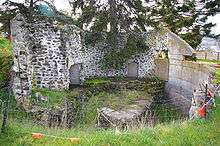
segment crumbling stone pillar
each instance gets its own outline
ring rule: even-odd
[[[16,100],[21,104],[22,104],[25,109],[29,107],[30,105],[31,87],[32,89],[31,78],[32,71],[31,60],[31,54],[29,48],[29,43],[28,26],[23,16],[18,14],[16,18],[12,20],[11,25],[11,29],[13,41],[14,62],[13,70],[15,73],[13,87],[13,91],[15,94]]]

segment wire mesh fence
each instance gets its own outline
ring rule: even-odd
[[[182,107],[185,103],[180,104],[181,106],[175,105],[175,106],[171,104],[172,100],[168,99],[163,99],[155,101],[154,101],[151,106],[147,112],[148,112],[145,116],[141,116],[146,119],[141,119],[144,120],[151,119],[152,124],[144,125],[141,123],[144,127],[155,125],[161,123],[167,122],[171,122],[177,120],[178,120],[182,121],[187,119],[187,118],[186,114],[182,112],[183,107]],[[1,112],[1,125],[2,125],[4,117],[4,111],[7,110],[7,120],[5,124],[10,125],[14,123],[19,123],[23,125],[24,127],[27,123],[27,126],[33,125],[34,126],[42,126],[54,128],[60,128],[58,124],[53,124],[56,126],[52,126],[46,123],[50,121],[43,122],[38,120],[35,114],[34,116],[32,112],[27,112],[18,105],[17,105],[15,100],[14,100],[12,96],[9,100],[9,103],[7,107],[6,103],[7,101],[0,100]],[[84,123],[85,118],[86,114],[84,113],[80,113],[80,114],[85,116],[81,117],[80,116],[80,121],[76,119],[79,118],[79,112],[78,115],[74,114],[73,116],[76,116],[72,127],[73,129],[76,125],[85,126],[91,126],[91,122],[92,123],[94,128],[97,126],[97,116],[95,116],[90,119],[92,121],[87,125],[83,125]],[[59,123],[61,122],[59,118],[57,117],[60,115],[53,114],[54,117],[49,118],[54,122],[52,123]],[[47,119],[48,121],[48,117],[44,117],[46,121]],[[85,109],[81,111],[81,112],[85,112]],[[85,104],[84,108],[87,108]]]
[[[76,97],[74,92],[70,94],[74,94],[74,100],[69,101],[64,99],[64,105],[56,108],[49,107],[50,104],[53,104],[51,100],[48,100],[45,104],[45,101],[39,101],[34,97],[35,102],[38,102],[38,107],[40,104],[39,102],[43,102],[43,106],[41,109],[33,108],[27,111],[17,104],[15,97],[11,96],[6,92],[1,92],[0,99],[0,113],[1,117],[0,122],[1,126],[4,125],[3,122],[5,118],[5,111],[7,111],[6,122],[6,127],[8,128],[13,127],[13,133],[20,134],[20,130],[24,129],[23,133],[28,133],[28,135],[39,132],[44,133],[49,133],[51,136],[51,133],[47,131],[53,131],[59,136],[60,129],[64,129],[64,131],[68,131],[85,130],[92,128],[94,131],[102,129],[106,129],[98,126],[98,112],[96,107],[102,108],[103,104],[99,104],[99,100],[108,100],[106,97],[100,98],[101,97],[109,94],[105,94],[98,96],[95,93],[96,98],[91,99],[87,99],[81,95]],[[122,130],[117,124],[117,122],[113,121],[108,116],[109,123],[112,123],[117,126],[108,127],[108,129],[116,131],[120,129],[120,131],[125,131],[131,129],[137,129],[135,128],[143,129],[154,126],[158,124],[165,123],[172,123],[175,121],[181,122],[188,119],[188,114],[190,105],[191,104],[187,101],[182,100],[174,101],[174,99],[167,98],[164,96],[160,96],[160,98],[156,98],[152,100],[151,104],[146,107],[144,114],[139,114],[142,116],[135,119],[139,122],[129,122],[133,124],[133,125],[126,124],[126,118]],[[159,85],[155,94],[159,95],[160,87]],[[64,121],[72,126],[63,126]],[[125,94],[130,94],[126,89]],[[58,94],[59,98],[64,94]],[[141,91],[140,91],[139,95],[143,96]],[[120,112],[120,108],[115,111]],[[19,130],[15,129],[19,126]],[[68,136],[68,132],[64,133]],[[94,101],[90,103],[91,100],[95,100]],[[7,105],[7,99],[9,100]],[[134,101],[128,101],[129,103]],[[136,97],[136,92],[134,94]],[[99,90],[96,92],[100,92]],[[57,101],[60,102],[60,100]]]

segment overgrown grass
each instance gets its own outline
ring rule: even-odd
[[[111,108],[115,110],[126,109],[134,105],[135,104],[134,101],[141,99],[146,99],[151,97],[145,92],[141,91],[122,90],[124,91],[120,91],[112,93],[105,92],[103,91],[98,94],[91,97],[90,98],[88,102],[84,103],[83,107],[81,107],[80,113],[83,114],[83,118],[80,121],[80,125],[95,125],[97,113],[97,109],[99,109],[103,107],[107,107]]]
[[[220,64],[220,61],[219,60],[215,60],[201,59],[196,59],[196,61],[200,62],[204,62],[214,64]]]
[[[7,76],[12,65],[13,59],[12,50],[12,46],[9,40],[5,38],[0,35],[0,86],[4,84],[7,78]]]
[[[215,74],[215,79],[213,81],[215,82],[213,83],[220,84],[220,69],[216,69]]]
[[[66,98],[78,96],[79,94],[77,90],[64,90],[58,91],[60,90],[43,89],[35,88],[34,90],[33,88],[32,95],[32,99],[34,103],[43,107],[51,108],[52,107],[60,106],[64,103],[64,99]],[[48,97],[48,101],[45,102],[41,102],[36,98],[36,94],[37,92],[41,94],[43,95],[41,96],[45,96]]]
[[[197,145],[206,146],[216,146],[220,145],[220,106],[219,108],[220,103],[218,98],[217,102],[218,106],[213,112],[209,119],[205,120],[186,121],[182,122],[175,121],[168,124],[160,124],[155,126],[151,128],[135,129],[124,132],[117,132],[113,130],[99,130],[91,128],[75,129],[65,130],[67,129],[49,129],[44,127],[38,126],[34,126],[29,123],[23,124],[15,121],[10,124],[6,132],[0,136],[0,144],[4,146],[64,146],[68,146],[72,145],[69,140],[49,137],[47,137],[40,139],[32,139],[31,134],[33,132],[39,132],[47,135],[51,135],[61,137],[77,137],[81,139],[79,144],[74,145],[87,146],[144,146],[149,145],[156,146],[154,145],[173,146],[199,146]]]
[[[95,86],[99,84],[111,83],[109,82],[111,82],[109,78],[105,77],[101,77],[103,78],[94,78],[88,79],[83,83],[86,85],[91,86]]]
[[[169,122],[174,120],[178,120],[185,117],[186,116],[182,115],[182,111],[181,111],[175,107],[170,105],[171,104],[165,103],[160,103],[158,104],[153,107],[152,106],[152,111],[154,111],[154,113],[158,119],[160,123],[161,122]]]
[[[61,91],[45,89],[33,89],[32,99],[35,104],[48,109],[59,107],[63,105],[65,98],[66,98],[72,101],[76,113],[75,117],[76,121],[75,122],[77,126],[91,125],[95,125],[97,113],[97,109],[104,107],[108,107],[116,110],[125,109],[136,106],[138,109],[138,105],[134,102],[138,100],[152,100],[150,95],[148,91],[139,86],[136,90],[130,89],[125,89],[125,87],[121,88],[123,89],[114,88],[114,85],[111,84],[112,80],[103,78],[98,78],[94,79],[87,80],[87,86],[71,89],[73,90]],[[48,97],[48,101],[39,101],[35,96],[38,92],[44,96]],[[126,81],[116,78],[118,79],[114,79],[114,84],[121,81],[128,82],[138,86],[140,84],[146,85],[143,83],[133,83],[133,81]],[[80,101],[79,96],[81,97],[83,96],[85,97],[84,101]],[[153,85],[150,89],[157,85]],[[90,83],[88,86],[88,82]],[[140,107],[143,108],[145,107]]]
[[[190,145],[195,146],[199,145],[204,146],[216,146],[220,145],[220,99],[216,99],[217,107],[213,112],[211,116],[206,120],[184,121],[168,121],[164,119],[166,123],[159,124],[154,127],[135,129],[131,129],[127,131],[104,130],[95,128],[95,120],[97,112],[96,111],[99,107],[108,106],[117,109],[126,108],[133,104],[132,102],[139,99],[145,99],[149,97],[145,91],[129,90],[122,90],[112,93],[103,91],[90,97],[90,99],[81,108],[81,112],[83,113],[83,117],[79,119],[81,124],[72,129],[51,129],[25,121],[26,120],[14,119],[9,120],[9,124],[6,132],[0,135],[0,146],[66,146],[74,145],[85,146],[144,146],[148,145],[178,146]],[[75,96],[79,93],[75,91],[53,91],[42,89],[35,89],[35,92],[40,92],[45,96],[49,96],[55,98],[50,101],[56,105],[61,102],[59,98],[69,96]],[[41,133],[62,138],[55,138],[48,136],[41,139],[34,139],[31,137],[31,133]],[[177,114],[175,110],[171,111],[168,108],[165,112],[163,105],[158,107],[158,111],[163,108],[164,113],[156,113],[164,116],[168,116]],[[63,139],[63,138],[76,137],[80,138],[80,143],[76,144],[72,144],[68,139]]]

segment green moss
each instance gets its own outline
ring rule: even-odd
[[[111,82],[109,78],[103,77],[101,78],[94,78],[88,79],[83,83],[86,85],[90,86],[94,86],[102,84],[109,83]]]

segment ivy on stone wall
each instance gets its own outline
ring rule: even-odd
[[[114,49],[108,53],[104,55],[104,57],[100,60],[101,66],[104,69],[114,68],[115,69],[121,69],[127,61],[137,54],[146,52],[149,48],[146,44],[143,37],[137,36],[133,35],[135,34],[131,34],[127,37],[127,41],[125,44],[124,48],[120,49]]]
[[[111,32],[101,33],[87,32],[85,35],[85,43],[86,47],[93,46],[93,47],[100,43],[106,44],[110,47],[99,62],[101,66],[101,68],[106,70],[109,69],[116,69],[118,70],[122,68],[126,62],[134,56],[140,53],[146,52],[149,48],[146,43],[144,38],[140,35],[133,33],[130,34],[116,33]]]
[[[84,35],[84,39],[86,47],[93,46],[93,48],[96,44],[105,40],[105,37],[99,32],[93,33],[95,32],[85,32]]]

